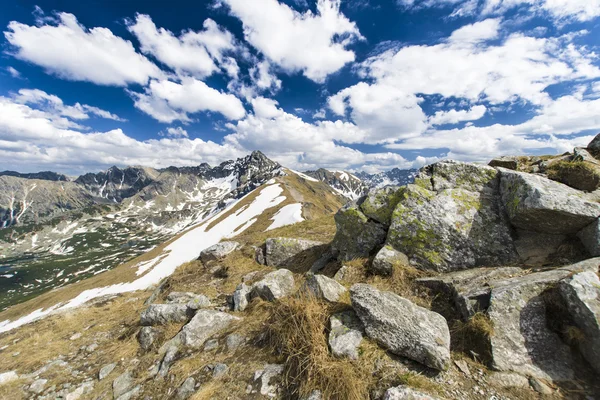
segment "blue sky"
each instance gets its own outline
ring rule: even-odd
[[[399,0],[381,1],[351,0],[232,0],[151,2],[145,1],[107,2],[4,0],[0,22],[3,30],[0,61],[0,168],[26,172],[49,169],[74,174],[120,165],[153,166],[215,164],[258,149],[285,165],[300,170],[319,168],[377,171],[398,167],[416,167],[444,158],[484,162],[497,155],[561,153],[586,144],[600,129],[600,0]]]

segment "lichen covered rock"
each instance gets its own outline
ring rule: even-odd
[[[206,340],[225,329],[233,322],[242,319],[226,313],[213,310],[199,310],[195,315],[182,329],[178,334],[175,341],[192,348],[201,348]]]
[[[251,291],[250,298],[259,297],[267,301],[272,301],[290,295],[294,289],[294,279],[293,274],[291,271],[284,269],[278,270],[268,274],[261,280],[253,284]]]
[[[239,246],[239,242],[230,241],[225,242],[221,242],[207,248],[201,251],[199,258],[204,264],[221,259],[236,250]]]
[[[292,238],[270,238],[266,240],[265,249],[265,255],[266,265],[274,267],[284,267],[290,265],[298,255],[308,250],[316,247],[323,246],[323,243],[314,241]]]
[[[359,206],[361,211],[365,216],[374,220],[386,226],[389,226],[391,222],[391,217],[395,207],[400,200],[401,192],[399,187],[393,186],[387,186],[389,187],[380,188],[371,190],[361,201]]]
[[[323,275],[309,274],[303,288],[306,292],[318,299],[321,299],[330,302],[338,302],[342,296],[347,292],[346,288],[336,281]]]
[[[562,161],[549,166],[547,173],[549,178],[555,181],[560,182],[566,185],[579,190],[591,192],[599,188],[600,186],[600,166],[594,163],[586,161]]]
[[[396,250],[390,246],[384,246],[376,255],[371,264],[369,269],[371,273],[384,276],[391,276],[395,267],[400,266],[409,266],[409,260],[406,255]]]
[[[193,315],[193,311],[188,309],[187,304],[151,304],[147,309],[142,312],[140,319],[140,323],[145,326],[158,325],[162,325],[174,322],[185,322]]]
[[[384,242],[387,232],[385,225],[370,219],[361,211],[358,202],[352,202],[347,204],[338,211],[335,216],[336,228],[336,234],[332,243],[332,248],[338,252],[338,259],[342,261],[348,261],[357,258],[364,258],[369,256],[372,251],[378,247]]]
[[[328,341],[332,354],[336,357],[342,358],[347,357],[351,359],[358,359],[358,349],[362,341],[364,331],[363,324],[353,311],[346,311],[334,314],[330,318],[330,331]]]

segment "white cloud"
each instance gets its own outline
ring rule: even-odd
[[[21,76],[20,72],[11,66],[8,66],[6,69],[7,72],[14,78],[20,78]]]
[[[465,121],[472,121],[477,120],[483,117],[488,109],[482,105],[478,105],[473,107],[469,110],[460,110],[438,111],[432,116],[428,118],[429,125],[457,124],[457,123]]]
[[[260,62],[250,69],[249,71],[251,79],[255,86],[261,90],[268,90],[272,92],[275,92],[281,89],[281,81],[271,71],[271,65],[267,60]]]
[[[10,22],[4,35],[12,47],[11,52],[15,57],[40,66],[64,79],[79,81],[87,81],[102,85],[124,86],[130,83],[147,84],[149,77],[162,77],[162,72],[149,60],[136,52],[131,42],[114,35],[109,29],[100,27],[88,29],[79,24],[75,16],[68,13],[59,13],[56,19],[47,18],[39,20],[40,26],[31,26],[14,21]]]
[[[299,13],[288,6],[275,0],[222,0],[229,6],[231,13],[243,22],[245,39],[268,58],[272,62],[288,73],[303,72],[305,76],[317,82],[322,82],[330,74],[337,71],[345,65],[355,60],[354,52],[346,48],[355,41],[363,39],[356,25],[339,12],[340,0],[317,0],[317,14],[309,10],[303,13]]]
[[[190,121],[189,115],[203,111],[220,113],[228,119],[235,120],[243,118],[246,112],[240,100],[232,94],[222,92],[208,86],[202,81],[189,77],[181,79],[180,83],[167,80],[152,80],[144,93],[130,92],[135,101],[135,106],[160,122],[170,123],[176,120],[186,122]]]
[[[185,72],[201,78],[209,76],[220,68],[216,65],[223,62],[223,68],[233,74],[235,60],[228,58],[224,60],[223,53],[236,49],[233,35],[226,30],[221,28],[212,19],[206,19],[203,24],[204,31],[185,31],[178,37],[168,30],[163,28],[157,28],[149,15],[139,14],[135,17],[135,22],[129,21],[128,28],[137,38],[140,42],[142,52],[152,55],[162,63],[180,73]]]
[[[318,110],[313,114],[313,119],[325,119],[326,117],[326,110],[322,108]]]
[[[501,19],[485,19],[487,20],[464,26],[454,31],[449,38],[449,42],[454,43],[468,43],[470,44],[482,42],[497,38],[499,33]]]
[[[166,136],[172,138],[188,138],[189,136],[187,131],[181,127],[170,127],[168,128],[167,128],[166,132],[159,132],[160,137],[161,136]]]

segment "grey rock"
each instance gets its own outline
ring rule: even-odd
[[[495,372],[489,375],[488,382],[494,386],[503,388],[510,387],[521,388],[525,388],[529,387],[529,380],[524,376],[516,373],[504,372]]]
[[[337,281],[338,282],[343,282],[341,283],[349,282],[352,278],[354,276],[358,275],[360,272],[357,267],[355,267],[347,265],[342,265],[339,270],[335,274],[333,279]]]
[[[429,190],[416,184],[403,187],[401,199],[393,213],[391,226],[388,232],[386,243],[409,257],[412,263],[423,268],[445,272],[481,266],[494,266],[510,264],[518,260],[509,222],[499,204],[499,181],[496,170],[490,167],[454,162],[439,162],[419,172],[422,180],[433,182],[434,190]]]
[[[517,170],[519,165],[519,162],[517,157],[511,156],[503,156],[491,160],[488,165],[492,167],[500,167],[512,170]]]
[[[202,347],[207,339],[227,328],[232,322],[242,320],[227,313],[211,310],[199,310],[195,315],[182,329],[175,338],[185,346],[198,349]]]
[[[77,400],[79,399],[85,394],[92,392],[94,385],[94,383],[90,381],[83,383],[74,390],[66,394],[65,399],[66,400]]]
[[[258,264],[262,265],[266,265],[265,252],[265,250],[263,246],[259,246],[255,248],[255,260]]]
[[[252,298],[259,297],[267,301],[272,301],[290,295],[294,289],[294,280],[293,273],[286,269],[279,269],[281,270],[274,271],[268,274],[261,280],[253,284],[250,296]]]
[[[592,150],[596,150],[596,151],[600,150],[600,134],[597,134],[592,141],[588,144],[587,149]]]
[[[211,351],[217,349],[219,345],[219,341],[216,339],[209,339],[211,340],[207,340],[204,345],[204,351]]]
[[[239,243],[232,241],[226,242],[221,242],[207,248],[201,251],[199,258],[204,264],[221,259],[234,251],[239,247]]]
[[[233,333],[235,334],[231,334],[226,337],[226,348],[228,352],[233,352],[246,343],[246,337],[242,335],[237,334]]]
[[[172,292],[167,295],[167,303],[170,304],[185,304],[190,301],[190,300],[196,296],[196,294],[189,292]]]
[[[386,226],[382,224],[370,219],[361,211],[357,202],[351,202],[343,206],[335,215],[336,229],[336,234],[331,245],[333,250],[337,252],[339,261],[348,261],[357,258],[364,258],[369,257],[370,253],[384,242],[387,233]]]
[[[187,302],[186,304],[188,308],[188,314],[191,310],[195,311],[199,309],[211,307],[212,306],[211,302],[209,298],[205,296],[200,294],[201,295],[196,295]]]
[[[600,161],[590,154],[590,152],[586,149],[578,147],[576,147],[575,149],[574,147],[573,161],[584,162],[589,162],[598,165],[600,165]]]
[[[566,278],[560,282],[559,289],[569,313],[579,329],[585,334],[583,339],[578,345],[581,353],[596,372],[600,374],[600,280],[596,271],[585,271]]]
[[[237,286],[235,291],[232,296],[233,300],[233,311],[243,311],[247,308],[248,304],[249,297],[251,292],[251,287],[246,285],[245,283],[242,283]]]
[[[116,367],[116,363],[112,363],[110,364],[104,365],[100,370],[98,374],[98,379],[101,380],[105,379],[115,368]]]
[[[385,187],[371,190],[368,193],[360,203],[360,211],[367,217],[387,227],[390,225],[393,212],[400,198],[401,192],[398,187],[392,186]]]
[[[14,371],[9,371],[1,373],[0,374],[0,385],[2,385],[18,379],[19,379],[19,376],[16,371],[12,370]]]
[[[143,326],[138,333],[137,338],[141,348],[145,351],[150,350],[157,341],[162,337],[162,333],[160,329],[154,327],[148,326]]]
[[[141,390],[141,386],[137,385],[132,389],[118,397],[116,400],[129,400],[133,399],[137,397]]]
[[[364,328],[362,323],[356,315],[354,311],[347,311],[334,314],[330,318],[330,331],[328,341],[332,354],[336,357],[342,358],[347,357],[355,360],[359,358],[358,350],[363,338]]]
[[[407,300],[391,292],[383,292],[365,284],[355,284],[350,290],[352,305],[358,316],[364,325],[367,336],[373,339],[393,353],[412,359],[432,368],[443,370],[448,368],[450,360],[450,336],[447,321],[441,315],[418,306]]]
[[[176,346],[170,346],[165,353],[163,358],[156,378],[165,378],[167,375],[172,364],[177,358],[180,349]]]
[[[321,400],[323,399],[322,392],[319,390],[314,390],[308,397],[304,397],[300,399],[302,400]]]
[[[417,391],[411,388],[404,386],[399,386],[388,389],[385,393],[383,400],[438,400],[437,398],[433,397],[422,392]]]
[[[515,246],[521,260],[526,266],[542,266],[547,265],[553,261],[552,258],[556,252],[568,239],[568,235],[558,234],[550,234],[524,230],[520,229],[516,229],[517,235],[515,242]]]
[[[191,315],[188,308],[185,304],[150,304],[147,309],[142,312],[140,320],[141,325],[148,326],[178,322],[178,323],[187,321]]]
[[[188,377],[178,389],[176,394],[175,397],[176,400],[186,400],[190,397],[195,393],[195,388],[196,382],[194,378],[192,377]]]
[[[215,378],[219,378],[225,375],[228,371],[229,367],[225,364],[221,363],[218,363],[214,365],[212,372],[212,377]]]
[[[37,379],[29,386],[28,390],[33,393],[38,394],[42,393],[45,388],[48,381],[47,379]]]
[[[299,254],[316,247],[323,246],[323,243],[314,241],[291,238],[270,238],[266,240],[265,247],[265,253],[266,265],[274,267],[284,267],[289,265]]]
[[[549,329],[546,318],[546,307],[542,293],[576,270],[590,267],[589,259],[588,261],[561,268],[495,282],[491,294],[488,315],[494,327],[494,331],[490,339],[492,358],[492,367],[497,371],[514,372],[549,380],[568,380],[573,378],[573,363],[570,350],[560,339],[557,334]]]
[[[79,339],[83,335],[79,332],[78,332],[74,334],[68,339],[72,341]]]
[[[276,397],[278,392],[279,386],[277,382],[272,382],[274,379],[275,381],[279,378],[283,371],[283,365],[277,364],[266,364],[262,370],[255,371],[254,376],[254,380],[255,384],[258,384],[258,390],[261,395],[271,397]]]
[[[600,219],[596,219],[595,221],[590,224],[579,231],[577,235],[590,255],[594,257],[600,256]]]
[[[119,376],[114,380],[112,385],[113,391],[113,397],[116,399],[122,395],[126,393],[133,388],[134,384],[133,378],[129,372],[125,372]]]
[[[417,279],[416,283],[427,287],[437,292],[443,292],[448,294],[453,298],[455,306],[465,321],[471,318],[476,312],[487,310],[489,303],[491,292],[491,288],[495,282],[524,274],[522,269],[515,267],[500,267],[498,268],[478,268],[467,270],[453,272],[432,277],[422,278]]]
[[[323,275],[319,275],[309,274],[304,285],[303,290],[318,299],[325,300],[329,302],[338,302],[341,296],[347,292],[346,288],[334,280]]]
[[[501,196],[511,222],[514,226],[523,229],[555,234],[570,234],[575,233],[596,220],[600,214],[600,204],[593,203],[585,200],[581,197],[582,192],[541,176],[502,169],[500,169],[501,177]]]
[[[409,260],[406,255],[396,250],[390,246],[384,246],[377,254],[373,260],[369,270],[374,274],[385,276],[391,276],[395,266],[409,266]]]

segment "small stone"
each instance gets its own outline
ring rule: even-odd
[[[233,311],[243,311],[247,308],[248,304],[248,299],[252,288],[248,286],[244,283],[242,283],[237,286],[235,291],[233,294]]]
[[[454,360],[454,362],[458,369],[464,374],[468,377],[472,376],[471,375],[468,365],[465,360]]]
[[[409,259],[405,254],[400,252],[389,246],[384,246],[376,255],[370,267],[370,270],[373,274],[385,276],[391,276],[395,266],[409,266]]]
[[[185,400],[192,396],[194,394],[195,390],[196,380],[192,377],[188,377],[178,389],[175,398],[177,400]]]
[[[254,376],[254,381],[259,384],[259,390],[261,395],[271,397],[276,397],[279,385],[271,382],[272,379],[276,379],[282,374],[283,370],[283,365],[277,364],[266,364],[262,370],[255,371]]]
[[[149,326],[144,326],[146,327],[142,327],[138,333],[137,338],[141,348],[146,351],[150,350],[162,335],[162,332],[157,328]]]
[[[115,368],[116,367],[116,363],[112,363],[110,364],[104,365],[100,370],[98,374],[98,379],[101,380],[102,380],[108,376]]]
[[[504,372],[496,372],[491,374],[488,379],[489,383],[497,387],[507,387],[526,388],[529,386],[529,382],[527,378],[522,375],[516,373]]]
[[[290,295],[294,289],[294,280],[293,273],[286,269],[280,269],[266,275],[263,279],[255,283],[252,287],[250,298],[259,297],[267,301],[272,301]]]
[[[211,302],[209,298],[203,295],[196,295],[191,299],[187,303],[188,310],[196,310],[204,308],[207,308],[211,306]]]
[[[97,343],[93,343],[85,348],[85,351],[89,353],[93,353],[99,346]]]
[[[176,346],[170,346],[167,350],[164,356],[159,369],[157,376],[163,378],[167,376],[169,370],[171,365],[176,359],[180,349]]]
[[[79,332],[78,332],[74,334],[68,339],[72,341],[79,339],[83,335]]]
[[[228,242],[224,242],[218,243],[205,249],[201,251],[199,258],[204,264],[221,259],[234,251],[239,247],[239,242],[230,241]]]
[[[364,329],[360,320],[356,315],[354,311],[346,311],[332,315],[330,319],[330,331],[328,340],[332,353],[336,357],[347,357],[354,360],[358,359],[358,350],[363,338]]]
[[[529,382],[532,388],[536,391],[541,394],[548,395],[552,395],[554,391],[553,390],[553,389],[541,380],[539,379],[534,377],[530,377]]]
[[[33,393],[38,394],[42,393],[48,381],[47,379],[37,379],[30,385],[28,390]]]
[[[19,379],[19,377],[16,371],[7,371],[9,372],[0,373],[0,385]]]
[[[231,334],[226,337],[226,347],[228,352],[232,352],[236,350],[246,342],[246,337],[238,334]]]
[[[134,383],[133,378],[129,372],[125,372],[119,376],[114,380],[112,385],[113,391],[113,397],[116,398],[128,392],[132,388]]]
[[[216,349],[219,345],[219,343],[217,339],[211,339],[207,341],[206,342],[204,346],[204,351],[211,351]]]
[[[170,323],[179,323],[187,321],[191,315],[188,308],[185,304],[150,304],[147,309],[143,311],[140,318],[140,322],[142,326],[162,325]]]
[[[226,374],[229,368],[226,364],[221,363],[217,363],[213,368],[212,375],[213,378],[218,378]]]
[[[420,392],[405,386],[398,386],[387,390],[382,400],[439,400],[422,392]]]

